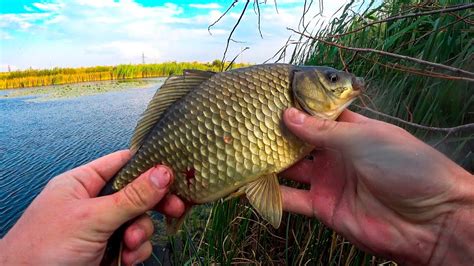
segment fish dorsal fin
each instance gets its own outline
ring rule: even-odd
[[[276,174],[270,174],[261,177],[255,181],[252,182],[241,188],[240,190],[245,192],[246,196],[250,203],[263,218],[271,224],[274,228],[278,228],[280,225],[282,217],[282,200],[280,188],[278,180]]]
[[[169,77],[157,91],[149,103],[146,109],[143,113],[135,128],[130,144],[130,149],[133,154],[141,147],[148,134],[153,128],[156,123],[160,120],[162,116],[168,108],[170,106],[189,92],[214,75],[216,72],[195,70],[185,70],[183,75]]]

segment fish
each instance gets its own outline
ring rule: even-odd
[[[285,109],[294,107],[319,118],[334,120],[361,92],[364,87],[363,79],[356,77],[352,74],[324,66],[299,66],[290,64],[276,63],[256,65],[220,72],[186,70],[182,75],[170,76],[156,92],[138,122],[131,140],[130,149],[133,155],[131,159],[106,185],[100,195],[106,195],[118,191],[150,168],[158,164],[168,165],[173,171],[175,178],[170,191],[180,197],[189,206],[211,202],[224,198],[245,196],[258,213],[276,229],[280,226],[282,215],[282,200],[277,174],[288,168],[309,153],[314,148],[299,139],[286,128],[282,121],[282,116]],[[175,232],[183,219],[168,223]]]

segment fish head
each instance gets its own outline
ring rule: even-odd
[[[360,95],[365,86],[362,78],[355,77],[355,75],[328,67],[310,66],[297,68],[294,73],[292,85],[292,89],[295,101],[303,110],[311,115],[326,119],[336,119],[343,110]]]

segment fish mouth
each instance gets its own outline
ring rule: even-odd
[[[335,120],[343,111],[345,109],[354,101],[360,93],[359,91],[354,91],[351,95],[349,100],[335,109],[322,113],[316,112],[314,111],[306,105],[304,101],[302,101],[295,93],[295,95],[297,99],[296,103],[307,113],[313,116],[324,119]]]

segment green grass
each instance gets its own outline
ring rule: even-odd
[[[38,70],[33,69],[21,71],[3,72],[0,73],[0,89],[22,88],[84,82],[110,80],[132,79],[137,78],[164,77],[175,74],[182,74],[183,70],[190,69],[194,69],[216,71],[220,71],[223,63],[219,60],[215,60],[211,63],[189,62],[168,62],[156,64],[150,64],[107,66],[102,66],[75,68],[58,68]],[[245,66],[248,64],[233,64],[234,68]],[[225,67],[229,64],[225,62]]]
[[[279,264],[360,265],[372,265],[385,262],[384,258],[378,258],[361,251],[316,220],[298,215],[285,214],[280,228],[276,230],[260,219],[243,199],[212,204],[208,217],[195,217],[185,223],[185,230],[178,236],[171,239],[172,260],[176,265],[206,264],[218,263],[225,265],[238,263]],[[401,19],[368,27],[361,31],[338,38],[329,38],[330,35],[341,34],[375,21],[404,12],[414,12],[464,3],[463,1],[443,1],[417,8],[418,1],[386,1],[379,5],[371,2],[364,5],[368,10],[354,13],[350,11],[356,4],[347,5],[342,15],[333,19],[328,26],[311,34],[329,41],[353,47],[372,48],[448,65],[473,71],[474,33],[471,21],[458,20],[458,16],[464,17],[472,15],[472,10]],[[368,84],[366,95],[356,105],[366,105],[381,112],[420,124],[435,127],[449,127],[473,122],[474,102],[473,85],[469,82],[422,76],[406,70],[396,70],[386,66],[398,66],[414,68],[424,71],[431,70],[421,65],[371,53],[367,54],[342,51],[342,57],[350,71],[365,78]],[[419,129],[398,123],[409,131],[441,151],[467,169],[473,171],[472,141],[474,137],[472,132],[456,133],[446,138],[444,133]],[[292,63],[314,65],[326,65],[342,69],[343,65],[338,48],[312,40],[297,48]],[[351,107],[355,110],[376,118],[371,112]],[[204,215],[208,212],[195,212],[195,215]]]

